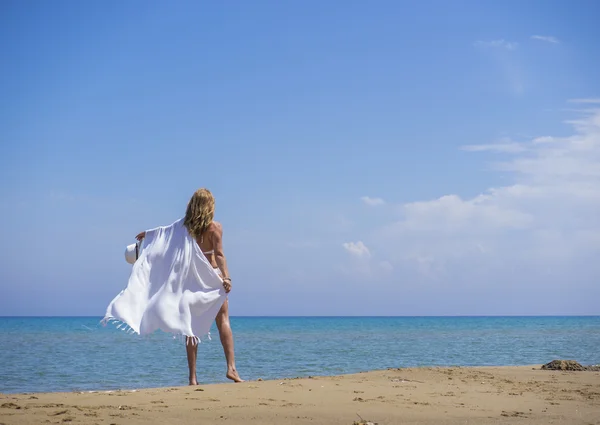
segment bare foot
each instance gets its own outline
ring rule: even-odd
[[[189,380],[189,384],[190,386],[194,385],[198,385],[197,379],[194,377],[195,378],[190,378]]]
[[[234,370],[229,370],[226,375],[227,378],[237,383],[242,382],[244,382],[244,380],[240,378],[239,374],[238,374],[237,370],[233,369]]]

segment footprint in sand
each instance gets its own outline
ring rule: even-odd
[[[510,412],[502,411],[501,416],[506,417],[518,417],[525,418],[528,416],[523,412],[516,411]]]
[[[48,416],[57,416],[69,413],[69,411],[67,410],[62,410],[53,413],[49,413]]]
[[[4,404],[0,405],[0,408],[19,409],[23,408],[22,407],[14,403],[10,402],[6,403],[2,403]]]

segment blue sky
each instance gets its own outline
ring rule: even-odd
[[[209,187],[217,198],[217,217],[224,225],[225,248],[235,286],[230,299],[232,315],[380,315],[600,314],[600,79],[600,3],[593,1],[549,1],[518,2],[446,1],[212,2],[3,2],[0,8],[0,172],[2,177],[0,219],[6,227],[0,253],[0,315],[103,315],[108,302],[126,285],[129,269],[122,253],[138,231],[173,222],[183,214],[188,199],[197,187]]]

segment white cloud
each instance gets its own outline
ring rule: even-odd
[[[574,133],[565,137],[546,136],[534,138],[523,144],[476,145],[462,149],[473,152],[484,151],[513,154],[495,165],[511,183],[491,188],[474,197],[462,197],[456,194],[448,194],[435,199],[407,203],[399,206],[399,219],[381,227],[369,240],[369,244],[378,254],[388,259],[400,278],[414,273],[424,279],[442,285],[461,284],[462,290],[480,285],[479,290],[493,284],[506,285],[521,284],[526,291],[545,291],[544,286],[557,288],[570,282],[582,289],[591,288],[600,275],[600,192],[600,108],[582,113],[579,119],[569,121]]]
[[[533,144],[550,143],[554,142],[555,138],[550,136],[540,136],[542,137],[537,137],[532,140],[532,142]]]
[[[478,145],[466,145],[461,147],[462,150],[474,152],[480,152],[487,151],[501,153],[518,153],[523,152],[528,149],[522,144],[514,142],[507,142],[505,143],[490,144]]]
[[[380,206],[385,204],[385,202],[383,199],[379,198],[373,198],[366,196],[365,196],[360,199],[367,205],[372,206]]]
[[[351,254],[357,257],[364,258],[370,258],[371,254],[369,250],[366,246],[361,240],[357,242],[348,242],[343,244],[344,249]]]
[[[498,40],[484,41],[477,41],[473,44],[477,47],[486,48],[499,48],[509,50],[514,50],[518,47],[518,43],[514,42],[510,42],[503,39]]]
[[[469,200],[464,200],[456,195],[446,195],[432,201],[414,202],[403,205],[405,219],[395,224],[396,230],[401,232],[410,231],[426,231],[433,230],[447,234],[466,233],[471,232],[481,225],[485,226],[486,231],[494,231],[498,229],[519,228],[527,228],[531,223],[532,217],[528,214],[497,203],[497,194],[493,192],[489,194],[483,194]],[[478,233],[482,229],[477,229]]]
[[[532,37],[531,35],[531,39],[547,42],[555,44],[559,44],[559,40],[555,37],[551,36],[533,35]]]
[[[570,99],[569,101],[570,103],[589,104],[600,104],[600,98],[581,98],[579,99]]]
[[[340,264],[338,270],[350,280],[358,278],[362,281],[370,281],[387,278],[393,272],[394,266],[388,261],[379,259],[374,256],[366,245],[361,241],[356,242],[350,242],[342,244],[344,248],[351,256],[353,260],[347,260]]]

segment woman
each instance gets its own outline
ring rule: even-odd
[[[207,189],[201,188],[194,193],[188,204],[184,220],[184,224],[190,235],[194,238],[207,259],[214,269],[222,276],[224,289],[228,294],[231,290],[231,282],[223,249],[222,237],[223,233],[221,224],[213,220],[215,207],[215,201],[211,192]],[[228,300],[225,301],[216,317],[216,322],[227,363],[227,370],[226,377],[235,382],[243,382],[238,373],[235,365],[234,344],[228,311]],[[196,370],[196,362],[198,345],[186,337],[186,346],[189,371],[189,385],[197,385]],[[145,232],[141,232],[136,237],[140,242],[145,236]]]

